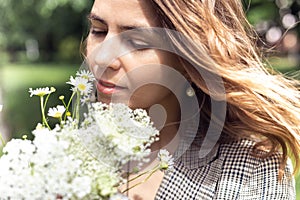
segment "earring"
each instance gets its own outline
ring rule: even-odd
[[[186,95],[190,97],[193,97],[195,95],[195,91],[194,90],[191,86],[187,88],[186,91]]]

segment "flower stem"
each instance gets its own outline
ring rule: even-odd
[[[80,112],[80,93],[81,92],[77,91],[76,104],[76,117],[77,123],[79,123],[80,115],[79,110]]]
[[[66,109],[67,107],[67,106],[64,100],[61,100],[63,104],[65,107]]]
[[[156,167],[157,169],[159,165],[156,165],[152,170],[146,171],[136,176],[129,180],[127,181],[129,182],[133,181],[139,178],[140,177],[145,175],[146,174],[150,173],[150,171],[156,170]]]
[[[51,129],[48,123],[47,124],[47,120],[45,116],[45,107],[46,103],[44,106],[44,99],[42,95],[40,98],[40,103],[42,115],[42,124],[48,128],[50,130]]]
[[[44,111],[46,108],[47,103],[50,96],[50,94],[48,94],[45,101],[43,109]]]
[[[69,113],[69,108],[73,98],[74,98],[74,97],[76,93],[74,90],[70,98],[66,107],[66,108],[64,119],[65,122],[67,115],[68,111]]]
[[[1,131],[0,133],[0,140],[2,144],[2,146],[5,146],[6,143],[2,136]]]
[[[142,181],[135,184],[121,192],[124,193],[137,186],[147,181],[148,181],[149,178],[158,170],[159,170],[159,165],[156,166],[151,170],[144,172],[141,174],[127,181],[130,182],[137,179],[138,178],[144,175],[149,173],[149,175],[143,180]]]

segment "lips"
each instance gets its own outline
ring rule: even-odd
[[[100,80],[99,83],[105,87],[112,88],[116,87],[116,85],[112,83]]]
[[[99,80],[97,82],[97,90],[102,93],[105,94],[110,95],[119,91],[123,89],[125,89],[125,87],[119,86],[107,81]]]

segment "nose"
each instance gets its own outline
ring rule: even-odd
[[[93,52],[94,56],[95,56],[94,59],[95,64],[103,70],[107,68],[114,69],[112,70],[117,70],[121,67],[121,63],[120,58],[119,58],[121,54],[120,50],[121,44],[120,40],[117,35],[113,37],[106,37],[104,41],[100,44],[98,48],[95,49],[95,52]]]

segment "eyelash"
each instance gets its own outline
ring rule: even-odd
[[[132,39],[127,39],[126,42],[126,44],[133,48],[137,48],[138,50],[136,51],[143,51],[149,48],[149,45],[143,41]],[[107,35],[107,31],[100,31],[100,30],[98,31],[97,29],[91,28],[90,33],[96,37],[105,37]]]
[[[92,28],[91,29],[90,33],[96,36],[105,36],[107,33],[107,31],[98,31]]]
[[[142,41],[138,41],[133,39],[129,39],[128,41],[127,39],[127,44],[134,48],[138,48],[138,51],[142,51],[148,49],[150,47],[149,44],[146,43]],[[141,44],[138,43],[143,43]]]

